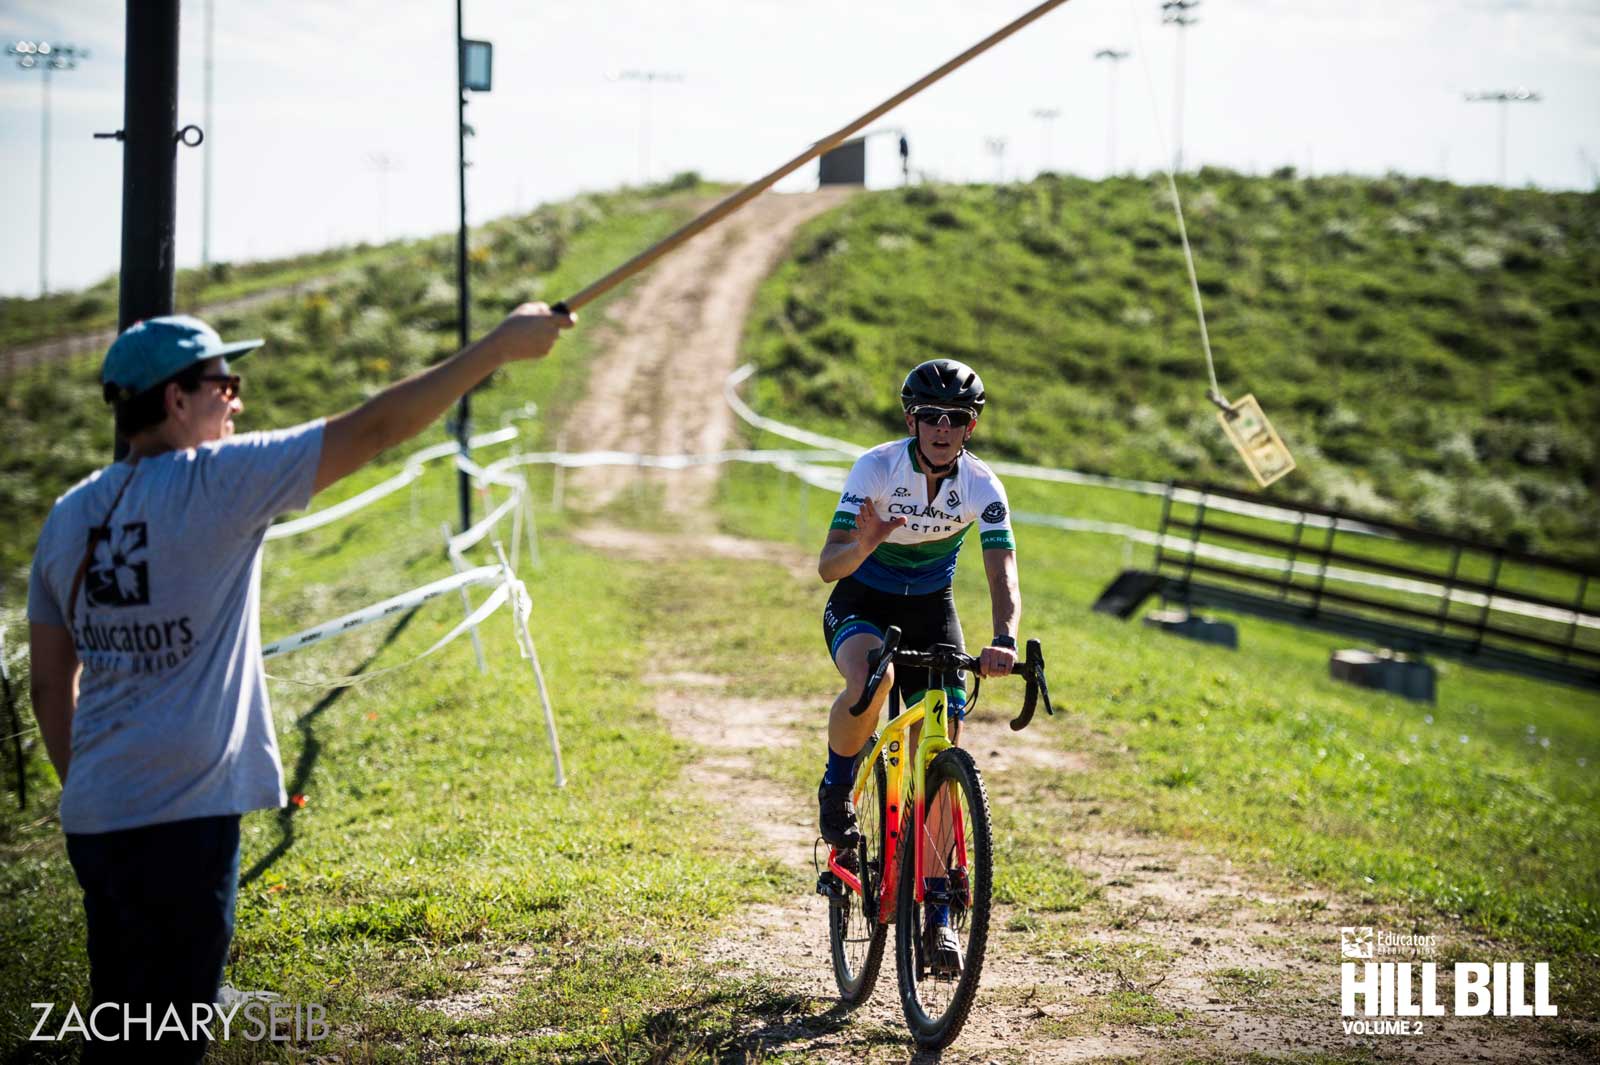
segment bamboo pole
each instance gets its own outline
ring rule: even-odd
[[[575,294],[555,304],[553,310],[558,313],[570,314],[644,269],[701,232],[716,224],[794,171],[834,147],[899,105],[1062,4],[1068,0],[1045,0],[1034,8],[832,134],[816,142],[798,156],[726,198],[687,224]]]

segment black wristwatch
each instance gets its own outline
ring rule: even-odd
[[[1011,636],[1002,634],[998,634],[993,637],[990,646],[1014,650],[1018,647],[1015,638]]]

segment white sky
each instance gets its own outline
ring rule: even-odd
[[[466,34],[495,42],[495,91],[472,97],[469,197],[473,221],[638,178],[643,89],[605,78],[608,70],[651,69],[681,73],[686,81],[653,88],[648,169],[656,179],[685,168],[740,182],[763,174],[1032,6],[1034,0],[544,0],[466,0]],[[1509,181],[1551,188],[1595,188],[1600,173],[1600,0],[1343,0],[1205,0],[1187,40],[1185,162],[1264,171],[1286,163],[1316,172],[1437,174],[1468,184],[1497,178],[1497,105],[1464,103],[1463,92],[1526,86],[1544,94],[1542,103],[1509,105]],[[203,149],[179,149],[179,264],[200,261],[201,152],[214,151],[213,259],[255,259],[353,241],[448,231],[455,221],[454,5],[450,0],[216,0],[215,124]],[[1118,70],[1118,168],[1153,169],[1171,132],[1176,31],[1161,26],[1158,0],[1074,0],[885,118],[908,132],[914,166],[946,180],[993,180],[998,168],[984,141],[1005,137],[1004,174],[1029,177],[1048,162],[1053,168],[1098,177],[1107,167],[1108,65],[1091,57],[1102,46],[1136,50]],[[116,271],[120,244],[120,145],[90,137],[122,126],[124,4],[115,0],[0,0],[0,38],[61,40],[92,50],[78,70],[54,74],[49,276],[52,289],[86,284]],[[0,143],[6,211],[0,293],[36,294],[39,282],[41,75],[6,62],[0,74]],[[183,9],[180,123],[203,124],[203,1],[189,0]],[[869,184],[898,183],[895,143],[880,137],[869,157]],[[1061,109],[1048,144],[1036,108]],[[384,180],[372,163],[385,154],[399,167]],[[814,184],[810,166],[784,187]]]

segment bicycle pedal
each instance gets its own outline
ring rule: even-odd
[[[848,901],[848,889],[840,879],[830,871],[826,871],[819,875],[816,887],[816,894],[828,898],[831,904],[840,905]]]

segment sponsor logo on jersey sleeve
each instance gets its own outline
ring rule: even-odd
[[[990,524],[999,524],[1007,518],[1007,509],[1003,502],[995,501],[985,508],[981,515],[984,522]]]

